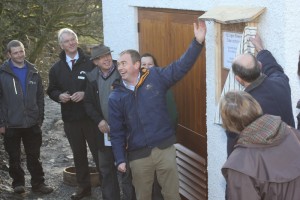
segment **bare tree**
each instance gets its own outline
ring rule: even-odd
[[[103,41],[102,21],[102,1],[98,0],[0,0],[0,44],[2,44],[0,48],[3,54],[0,54],[0,65],[6,58],[5,47],[8,42],[13,39],[17,39],[23,42],[26,48],[27,59],[31,62],[36,64],[44,81],[44,86],[47,87],[48,72],[50,67],[57,58],[59,53],[59,47],[57,41],[57,32],[59,29],[67,27],[72,29],[77,33],[80,38],[80,42],[87,44],[95,43],[99,43]]]

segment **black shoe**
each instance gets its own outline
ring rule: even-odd
[[[91,189],[90,187],[84,188],[78,187],[75,193],[72,194],[71,199],[74,200],[79,200],[83,198],[83,197],[90,196],[91,194]]]
[[[25,193],[25,187],[21,185],[19,186],[17,186],[13,188],[15,193],[16,193],[20,194]]]
[[[32,191],[36,193],[48,194],[52,192],[53,192],[53,188],[49,186],[47,186],[47,185],[43,183],[41,184],[40,185],[36,187],[32,187]]]

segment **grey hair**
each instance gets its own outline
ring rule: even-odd
[[[68,28],[62,28],[64,29],[60,29],[58,32],[58,41],[61,45],[62,41],[63,43],[62,38],[63,40],[62,35],[65,34],[72,34],[76,39],[78,42],[78,38],[76,33],[72,30]]]

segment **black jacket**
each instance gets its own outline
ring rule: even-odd
[[[17,76],[13,72],[10,66],[8,60],[0,67],[0,127],[17,128],[28,128],[38,124],[42,124],[44,117],[44,97],[42,81],[40,76],[37,70],[34,65],[25,60],[25,62],[28,68],[28,71],[26,79],[26,94],[24,97],[21,84]]]
[[[99,94],[99,90],[97,80],[99,68],[94,68],[91,72],[87,73],[87,85],[85,93],[84,103],[85,109],[88,115],[93,121],[96,125],[99,132],[99,134],[97,134],[97,140],[98,140],[97,144],[99,149],[102,149],[104,146],[104,137],[102,133],[101,134],[98,128],[98,125],[104,118],[100,104]],[[111,78],[114,73],[118,73],[117,70],[117,66],[114,70],[110,75],[110,76],[105,79],[107,79]],[[113,62],[115,66],[116,66],[116,62],[115,59]]]
[[[76,62],[71,71],[66,61],[66,55],[63,50],[60,54],[60,60],[55,63],[51,68],[49,72],[49,85],[47,91],[47,93],[52,100],[59,102],[59,95],[62,93],[67,92],[71,95],[76,92],[81,91],[85,91],[86,85],[86,72],[91,71],[94,67],[92,62],[83,52],[80,48],[78,48],[79,58]],[[84,109],[83,102],[84,101],[76,102],[69,101],[69,102],[61,104],[62,119],[66,122],[72,122],[80,120],[89,119]]]

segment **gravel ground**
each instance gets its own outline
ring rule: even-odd
[[[26,160],[23,154],[22,160],[23,168],[26,174],[26,193],[21,195],[14,193],[11,187],[11,179],[8,174],[7,167],[8,160],[3,145],[3,139],[1,135],[0,142],[0,200],[16,200],[20,199],[25,200],[29,199],[32,200],[63,200],[70,199],[71,194],[76,190],[76,187],[65,184],[63,180],[63,170],[67,167],[74,166],[72,153],[68,142],[63,130],[63,123],[61,119],[60,105],[54,102],[47,97],[45,99],[45,120],[42,128],[43,132],[43,144],[41,150],[41,159],[45,175],[46,183],[54,188],[54,190],[51,194],[45,195],[37,194],[31,192],[30,175],[26,167]],[[92,196],[84,198],[82,200],[102,200],[100,187],[92,187]],[[89,151],[89,160],[91,166],[95,166]]]

